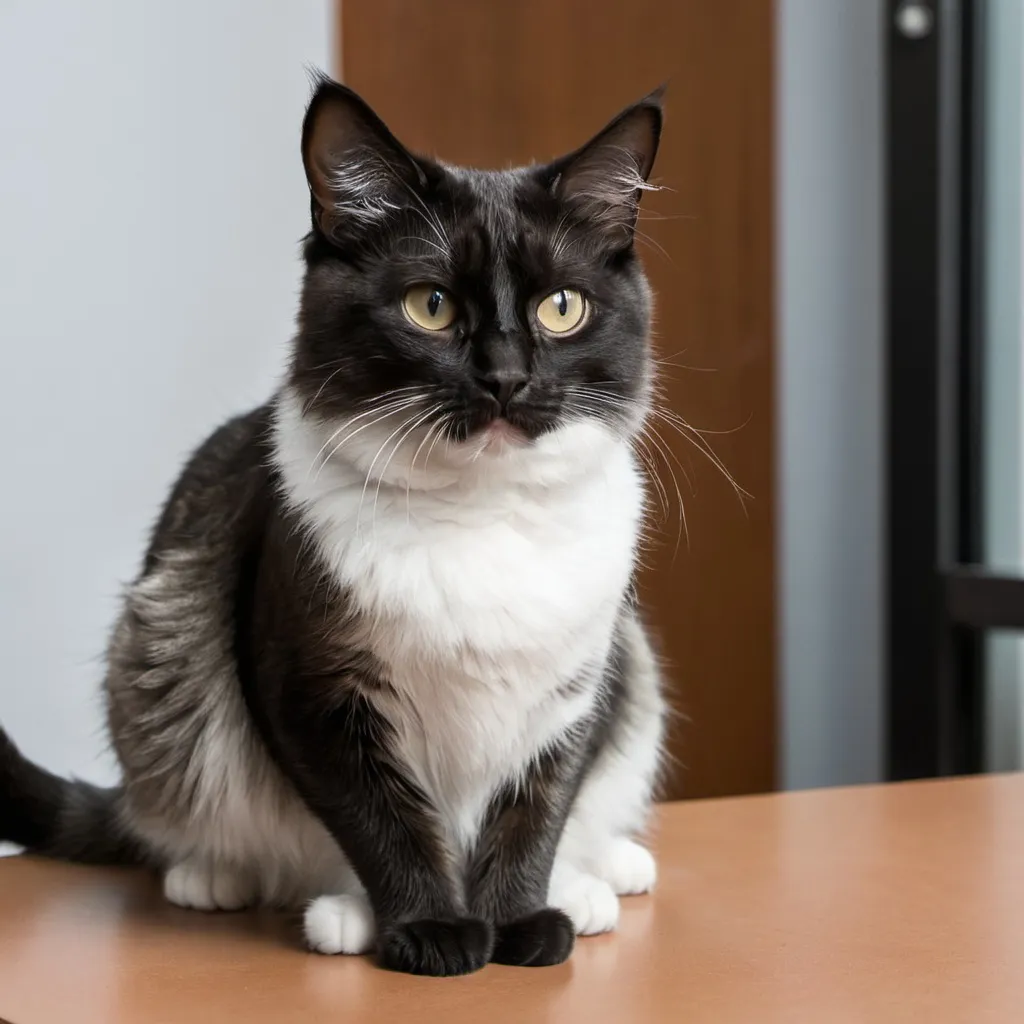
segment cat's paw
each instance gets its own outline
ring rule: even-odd
[[[254,882],[248,875],[229,866],[208,864],[197,860],[186,860],[171,867],[164,875],[163,890],[166,900],[180,907],[208,911],[220,910],[227,911],[239,910],[251,905],[256,901],[257,894]]]
[[[311,950],[325,954],[337,954],[360,955],[368,952],[373,948],[376,935],[375,919],[369,900],[361,895],[344,894],[318,897],[309,904],[304,915],[304,932],[307,944]]]
[[[649,892],[654,886],[658,874],[654,857],[646,848],[628,838],[618,838],[611,845],[601,860],[596,874],[610,884],[616,894],[621,895],[637,894]]]
[[[381,965],[387,969],[421,975],[446,976],[466,974],[480,969],[490,960],[494,942],[493,928],[485,921],[474,919],[460,919],[445,921],[427,919],[383,926],[378,937],[378,955]]]
[[[499,927],[492,959],[496,963],[517,966],[548,966],[563,963],[572,952],[575,940],[574,924],[563,911],[548,907],[526,917]]]
[[[619,899],[608,882],[593,875],[569,870],[557,873],[553,880],[548,901],[555,907],[563,911],[571,921],[577,935],[594,935],[614,930],[619,920]]]

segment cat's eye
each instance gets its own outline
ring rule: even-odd
[[[564,288],[555,291],[545,297],[538,303],[535,315],[542,328],[550,334],[565,335],[579,328],[585,319],[586,305],[583,295],[575,289]]]
[[[403,298],[403,308],[406,315],[416,326],[428,331],[440,331],[450,326],[456,318],[457,310],[454,300],[444,289],[432,284],[415,285],[408,289]]]

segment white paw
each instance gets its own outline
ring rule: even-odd
[[[654,886],[657,874],[655,859],[647,849],[635,842],[626,838],[617,838],[601,860],[597,874],[606,881],[618,895],[638,894],[649,892]]]
[[[366,896],[344,894],[316,898],[307,907],[304,918],[304,932],[309,948],[319,953],[359,955],[368,952],[373,948],[376,933],[374,914]]]
[[[163,888],[165,899],[180,907],[209,911],[216,910],[239,910],[255,902],[256,892],[251,880],[237,869],[225,866],[211,866],[198,861],[185,861],[171,867],[164,875]]]
[[[549,903],[567,914],[571,920],[577,935],[593,935],[615,930],[619,917],[619,901],[611,886],[605,881],[589,874],[567,870],[555,872],[549,894]]]

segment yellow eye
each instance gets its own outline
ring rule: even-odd
[[[581,293],[573,289],[559,289],[542,299],[536,308],[536,317],[542,327],[548,332],[554,334],[566,334],[578,328],[583,322],[586,311],[585,301]]]
[[[445,290],[435,285],[427,284],[413,286],[403,296],[403,309],[409,320],[422,329],[430,331],[440,331],[450,326],[456,318],[457,310],[453,299]]]

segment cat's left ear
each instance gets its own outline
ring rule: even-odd
[[[665,87],[661,86],[638,102],[625,109],[591,140],[579,149],[544,169],[556,197],[578,207],[583,215],[593,221],[595,227],[606,233],[611,244],[624,247],[631,244],[638,214],[641,192],[655,189],[648,181],[656,157],[663,121],[663,98]]]
[[[316,87],[304,120],[302,135],[302,155],[311,194],[313,223],[326,236],[339,241],[357,234],[364,228],[414,201],[414,191],[423,187],[426,175],[418,162],[392,134],[384,123],[356,93],[325,76],[317,76]]]

